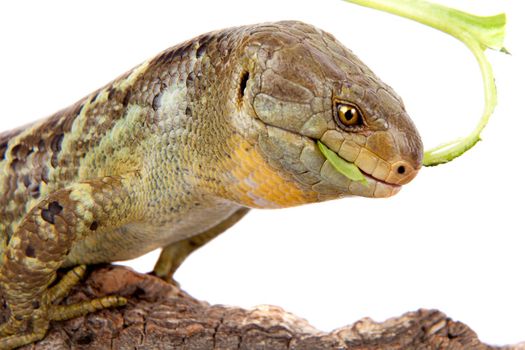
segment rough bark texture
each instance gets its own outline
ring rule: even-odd
[[[441,312],[433,310],[418,310],[378,324],[367,318],[328,333],[317,331],[305,321],[277,307],[265,306],[249,310],[210,304],[195,299],[178,288],[152,276],[137,273],[125,267],[113,266],[100,266],[93,270],[85,283],[79,286],[65,302],[73,302],[110,294],[118,294],[128,298],[128,305],[118,309],[107,310],[65,322],[54,323],[45,339],[36,344],[22,349],[188,349],[338,349],[366,350],[379,349],[416,349],[420,350],[441,349],[525,349],[525,344],[506,347],[492,347],[481,343],[474,332],[462,323],[453,321]]]

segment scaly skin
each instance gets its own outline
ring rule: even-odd
[[[155,271],[166,279],[189,253],[238,221],[249,208],[281,208],[348,196],[386,197],[394,194],[415,176],[421,165],[422,143],[399,97],[356,57],[329,34],[300,22],[280,22],[228,29],[206,34],[167,50],[72,106],[46,119],[16,130],[0,134],[0,252],[2,259],[0,282],[9,313],[0,329],[0,349],[12,348],[43,338],[50,321],[78,316],[101,308],[123,304],[126,300],[111,296],[79,305],[65,307],[54,305],[82,275],[83,265],[134,258],[159,247],[166,247]],[[366,174],[368,185],[352,181],[336,171],[315,146],[318,139],[345,160],[355,163]],[[338,121],[338,105],[350,103],[362,112],[362,124],[356,128],[347,128]],[[59,268],[81,265],[55,287],[49,288]]]

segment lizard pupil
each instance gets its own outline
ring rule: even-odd
[[[353,109],[350,109],[345,112],[345,116],[346,120],[350,122],[354,117],[357,114],[355,109],[351,108]]]

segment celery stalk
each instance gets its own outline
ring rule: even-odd
[[[395,14],[407,18],[411,19],[449,34],[461,41],[469,48],[474,55],[479,65],[484,83],[484,111],[475,129],[468,136],[451,141],[429,150],[425,151],[423,161],[424,166],[433,166],[451,161],[473,147],[480,139],[480,135],[493,112],[497,102],[496,88],[492,68],[484,53],[486,48],[507,52],[503,46],[506,18],[504,13],[491,16],[477,16],[455,9],[422,0],[345,0],[345,1]]]
[[[358,167],[354,164],[345,160],[331,150],[320,141],[317,141],[317,144],[321,152],[335,169],[342,174],[348,178],[353,181],[361,182],[364,185],[368,184],[366,179]]]

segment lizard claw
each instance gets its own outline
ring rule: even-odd
[[[103,309],[125,305],[127,301],[124,297],[116,296],[108,296],[81,302],[76,304],[68,305],[57,305],[83,277],[86,271],[86,265],[80,265],[69,271],[66,274],[56,285],[48,289],[42,297],[40,301],[32,301],[32,312],[26,312],[22,315],[15,314],[11,314],[7,322],[0,326],[0,350],[11,349],[31,343],[42,339],[48,330],[50,321],[59,321],[66,320],[85,315]]]

